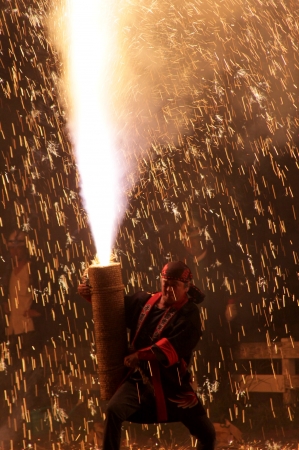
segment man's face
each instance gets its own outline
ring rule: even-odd
[[[185,296],[189,288],[184,285],[186,284],[182,282],[177,280],[169,280],[162,278],[161,279],[161,286],[162,298],[165,303],[169,306],[176,302],[180,302]]]

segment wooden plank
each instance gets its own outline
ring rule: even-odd
[[[241,390],[248,390],[248,392],[254,392],[277,393],[285,393],[285,380],[283,375],[275,375],[275,379],[273,375],[253,375],[253,377],[250,375],[238,375],[232,374],[232,380],[239,383]]]
[[[287,359],[298,359],[299,357],[299,342],[295,342],[290,340],[291,339],[285,338],[287,339],[281,339],[281,345],[280,349],[282,357],[282,358]]]
[[[297,394],[295,389],[299,387],[299,376],[295,375],[295,371],[293,370],[288,370],[283,372],[284,374],[285,392],[283,395],[283,402],[285,405],[289,405],[297,403],[296,402]],[[294,361],[290,359],[288,360],[282,360],[283,362],[290,363],[294,362]]]
[[[299,375],[285,375],[285,385],[286,389],[299,389]]]
[[[234,352],[235,359],[283,359],[299,359],[299,342],[292,342],[288,339],[283,339],[281,342],[273,343],[269,346],[263,342],[248,343],[240,344]]]

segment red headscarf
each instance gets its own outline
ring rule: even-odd
[[[181,261],[173,261],[166,264],[163,268],[160,276],[164,279],[173,280],[177,280],[186,283],[192,280],[193,277],[190,268],[186,264]],[[187,294],[192,298],[195,303],[199,303],[203,301],[205,296],[200,289],[195,286],[196,285],[191,284]]]

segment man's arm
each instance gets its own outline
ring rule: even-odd
[[[194,304],[186,313],[182,314],[178,321],[173,326],[169,328],[168,332],[162,333],[165,335],[152,346],[139,350],[137,353],[139,360],[151,360],[155,359],[166,366],[170,366],[179,362],[183,358],[185,359],[192,351],[195,347],[199,339],[202,334],[201,329],[199,314],[197,307]]]
[[[85,283],[80,283],[78,286],[78,291],[79,295],[89,302],[90,304],[91,302],[91,287]]]

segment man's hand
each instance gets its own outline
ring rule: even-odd
[[[124,364],[126,367],[135,368],[139,365],[138,353],[136,352],[132,354],[125,357],[124,360]]]
[[[184,392],[181,394],[176,395],[176,399],[169,399],[171,402],[176,403],[178,407],[185,409],[187,408],[191,408],[197,405],[199,402],[195,392]]]
[[[85,284],[86,283],[82,283],[78,285],[78,291],[79,295],[86,299],[86,300],[90,302],[91,300],[91,288],[90,286]]]

